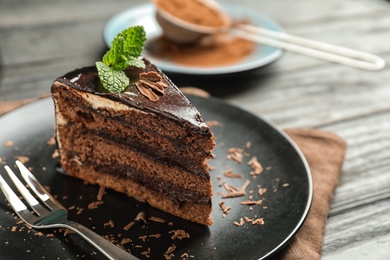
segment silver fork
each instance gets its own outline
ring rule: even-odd
[[[16,164],[20,171],[23,178],[37,196],[47,207],[43,206],[29,191],[16,176],[12,170],[6,165],[4,168],[11,178],[20,193],[35,212],[37,214],[33,214],[14,192],[0,174],[0,186],[6,198],[14,210],[23,221],[35,229],[56,228],[67,228],[76,232],[100,251],[109,259],[139,259],[134,256],[121,249],[99,235],[87,228],[75,222],[67,220],[68,211],[58,202],[49,193],[38,181],[35,177],[20,161],[16,161]]]

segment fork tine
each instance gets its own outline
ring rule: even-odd
[[[16,213],[17,212],[24,210],[27,210],[27,207],[25,205],[18,197],[9,186],[7,183],[0,174],[0,187],[6,198]]]
[[[58,201],[53,198],[50,194],[40,183],[35,177],[21,162],[17,160],[16,164],[20,171],[22,176],[27,183],[34,192],[40,199],[43,202],[51,209],[53,210],[60,209],[64,209],[64,208]]]
[[[35,212],[39,215],[47,214],[48,210],[42,206],[28,190],[23,184],[16,176],[12,170],[6,165],[4,168],[7,172],[16,187],[27,202]]]

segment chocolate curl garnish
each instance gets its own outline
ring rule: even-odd
[[[149,100],[153,102],[157,102],[160,98],[159,95],[164,95],[164,89],[169,86],[162,80],[162,76],[157,73],[157,72],[152,71],[150,72],[143,72],[139,74],[140,79],[135,84],[140,93],[149,99]]]

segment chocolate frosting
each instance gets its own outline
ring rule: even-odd
[[[103,91],[95,66],[80,68],[70,72],[61,77],[57,78],[57,81],[76,89],[94,94],[145,111],[165,116],[177,121],[184,126],[197,131],[208,132],[211,134],[209,127],[203,121],[199,112],[165,74],[153,64],[146,59],[143,59],[147,68],[143,69],[133,67],[129,67],[125,72],[130,79],[130,84],[126,90],[122,93],[108,93]],[[154,71],[161,75],[164,82],[169,86],[165,88],[164,93],[157,102],[151,101],[140,93],[134,84],[139,80],[139,74],[144,72]]]

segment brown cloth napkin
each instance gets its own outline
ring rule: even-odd
[[[285,131],[294,141],[305,155],[312,173],[314,188],[313,202],[307,218],[301,229],[292,241],[276,258],[285,260],[290,259],[311,260],[320,259],[321,257],[324,234],[328,213],[335,189],[338,184],[345,155],[346,149],[346,142],[338,136],[332,133],[320,130],[297,128],[295,129],[286,129]]]
[[[323,240],[327,218],[327,216],[332,199],[341,174],[341,168],[344,160],[346,149],[346,142],[335,134],[329,132],[312,129],[297,128],[293,129],[285,129],[286,133],[291,137],[300,148],[307,160],[313,176],[314,190],[313,203],[305,223],[289,245],[274,258],[283,260],[296,259],[305,260],[313,260],[321,258]],[[0,102],[0,115],[29,102],[33,100],[24,100],[20,101],[14,101]],[[206,96],[203,92],[197,95]]]

